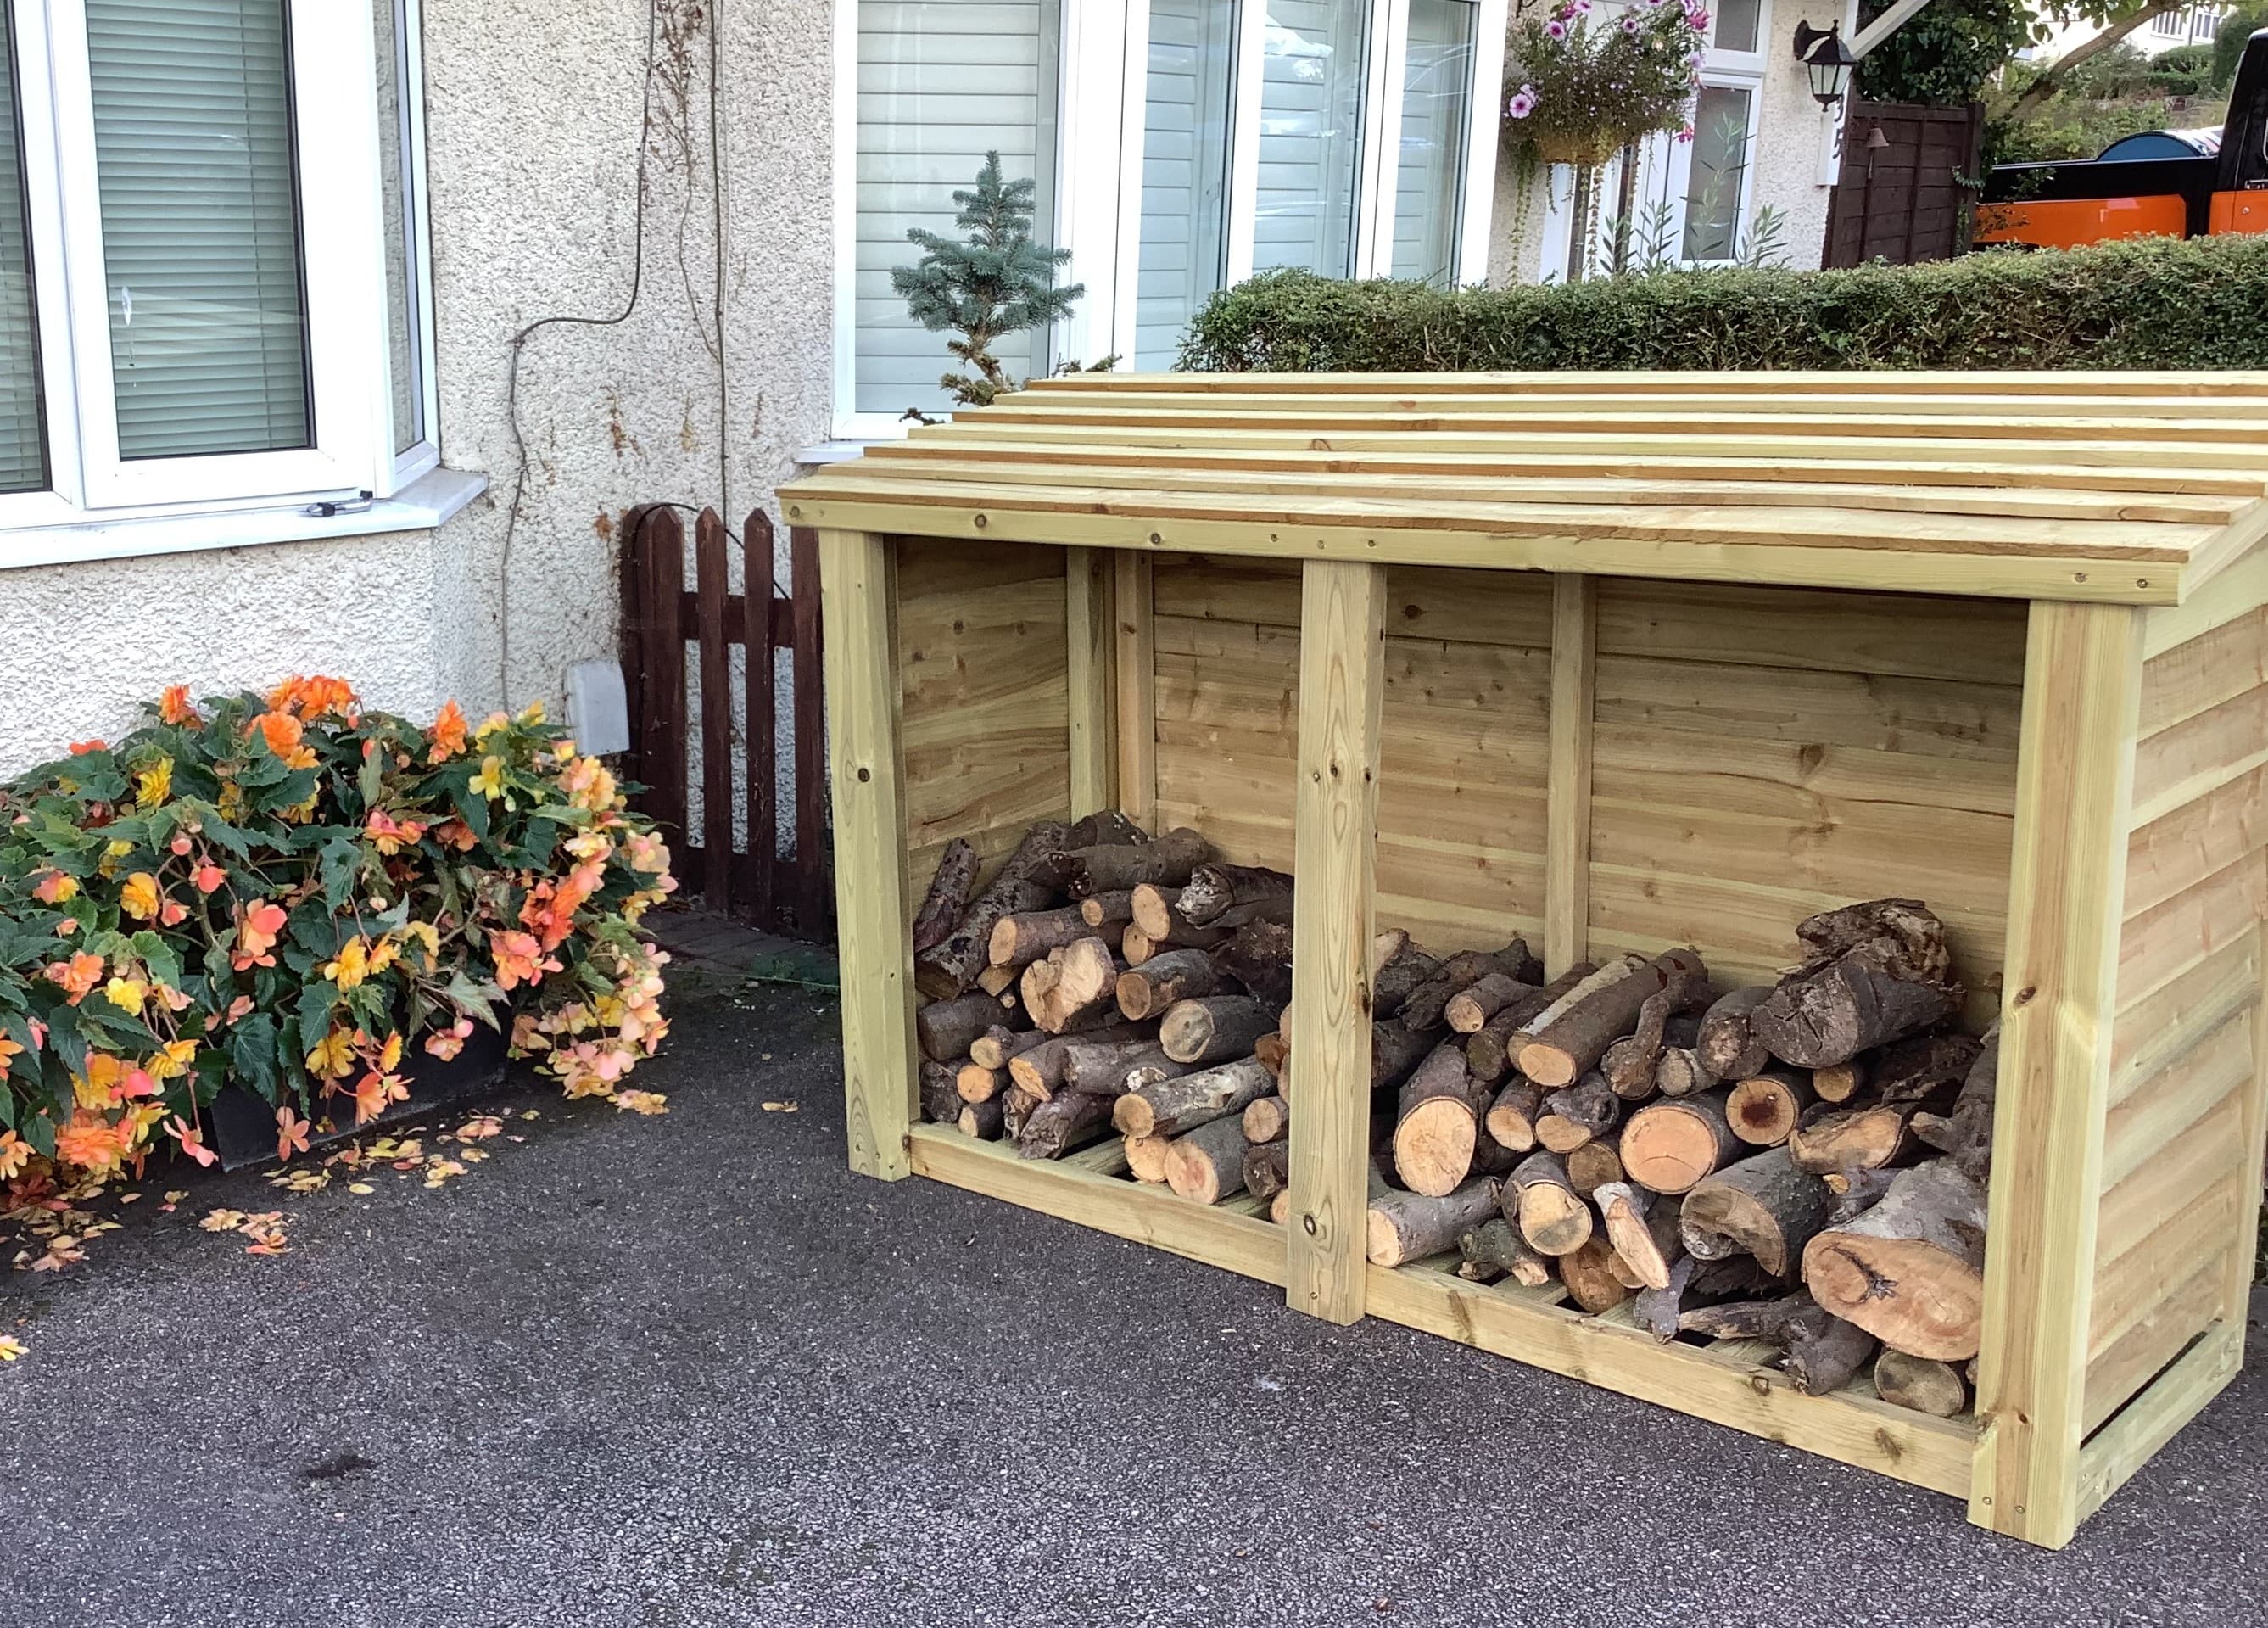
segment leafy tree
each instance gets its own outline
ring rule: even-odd
[[[2217,29],[2213,39],[2211,78],[2212,88],[2218,92],[2229,89],[2251,33],[2268,26],[2268,4],[2256,4],[2238,8],[2223,19]]]
[[[991,151],[980,169],[974,191],[955,191],[956,225],[967,236],[956,240],[917,227],[907,232],[908,239],[924,252],[916,265],[893,269],[892,284],[915,319],[931,331],[957,330],[960,337],[946,341],[946,350],[976,373],[946,373],[939,382],[956,401],[980,407],[1017,387],[990,349],[1003,335],[1046,327],[1069,313],[1084,291],[1083,284],[1056,287],[1055,270],[1071,259],[1071,251],[1044,247],[1032,239],[1037,184],[1031,178],[1004,181],[999,152]]]
[[[2097,27],[2098,32],[2079,42],[2042,70],[2019,94],[2003,115],[2009,122],[2019,122],[2063,91],[2079,70],[2097,57],[2112,50],[2154,17],[2183,9],[2189,0],[2080,0],[2059,9],[2062,15],[2083,19]]]
[[[2046,36],[2048,27],[2036,18],[2027,0],[1936,0],[1908,20],[1863,59],[1856,77],[1858,95],[1868,99],[1928,106],[1961,105],[1978,99],[1987,83],[2018,51]],[[1889,9],[1891,0],[1865,0],[1859,14],[1864,24]]]

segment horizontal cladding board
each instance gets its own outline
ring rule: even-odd
[[[2117,988],[2122,1007],[2133,1006],[2194,966],[2199,958],[2257,935],[2264,903],[2268,903],[2268,881],[2260,854],[2251,853],[2125,922],[2121,936]]]
[[[2268,757],[2268,685],[2252,688],[2139,740],[2135,750],[2133,800],[2139,818],[2146,820],[2170,807],[2192,799]]]
[[[2146,738],[2268,683],[2268,608],[2254,608],[2192,639],[2148,659],[2143,670],[2139,731]]]
[[[1704,733],[1741,741],[1777,740],[1807,748],[1849,747],[1931,758],[1956,758],[2014,763],[2021,694],[2016,688],[1876,676],[1863,674],[1735,667],[1702,662],[1602,655],[1597,665],[1594,717],[1600,725]]]
[[[2110,1064],[2109,1106],[2114,1109],[2231,1018],[2261,998],[2261,973],[2258,935],[2241,934],[2211,954],[2200,953],[2193,964],[2155,991],[2124,1006],[2114,1019]]]
[[[2202,1117],[2173,1138],[2102,1197],[2097,1224],[2096,1262],[2113,1262],[2135,1252],[2154,1251],[2161,1279],[2177,1266],[2170,1243],[2161,1249],[2158,1241],[2163,1225],[2215,1184],[2235,1182],[2249,1165],[2253,1179],[2258,1179],[2257,1154],[2248,1161],[2237,1134],[2242,1121],[2241,1094],[2231,1092]]]
[[[2202,1253],[2189,1256],[2194,1269],[2125,1325],[2120,1336],[2090,1358],[2084,1379],[2081,1432],[2090,1434],[2154,1378],[2222,1313],[2230,1250],[2226,1234],[2234,1218],[2232,1204],[2225,1199],[2214,1206],[2211,1227],[2198,1232],[2194,1243]]]
[[[2124,915],[2138,916],[2268,844],[2268,765],[2263,765],[2174,808],[2135,829],[2129,838]]]
[[[1600,655],[1629,655],[1778,668],[1787,667],[2019,686],[2022,681],[2027,615],[2022,607],[1978,600],[1856,592],[1633,581],[1602,581],[1598,593],[1597,645]]]
[[[2105,1123],[2102,1181],[2106,1189],[2115,1187],[2251,1079],[2255,1069],[2253,1016],[2248,1008],[2237,1013],[2154,1077],[2139,1082],[2109,1115]]]
[[[1388,634],[1434,640],[1526,646],[1548,651],[1550,634],[1550,586],[1541,575],[1446,569],[1388,570],[1387,617]],[[1300,570],[1295,563],[1198,556],[1160,561],[1152,570],[1154,615],[1219,621],[1296,630],[1300,624]]]

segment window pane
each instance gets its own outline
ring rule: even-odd
[[[1170,367],[1193,312],[1221,283],[1236,0],[1152,0],[1149,14],[1135,365],[1146,370]]]
[[[0,492],[42,489],[47,485],[35,313],[31,279],[14,44],[9,7],[0,3]]]
[[[1476,8],[1466,0],[1410,0],[1391,266],[1393,275],[1446,285],[1454,279],[1462,172],[1464,168]]]
[[[1689,261],[1721,261],[1735,255],[1748,142],[1750,94],[1747,89],[1705,85],[1697,98],[1682,254]]]
[[[1294,266],[1339,277],[1351,274],[1362,106],[1367,0],[1268,0],[1264,38],[1254,269]]]
[[[958,238],[953,192],[971,188],[988,151],[1000,151],[1005,180],[1034,179],[1039,183],[1035,236],[1051,242],[1059,0],[864,0],[859,4],[857,121],[854,410],[896,415],[912,407],[933,413],[950,409],[938,380],[955,361],[944,349],[948,335],[925,330],[911,318],[891,284],[890,270],[919,258],[905,234],[913,226]],[[1044,337],[1023,332],[997,341],[992,350],[1012,374],[1022,378],[1046,357]]]
[[[125,460],[302,447],[312,444],[284,0],[85,0],[120,453]]]
[[[380,138],[380,187],[383,217],[389,382],[393,406],[394,452],[400,455],[425,438],[415,232],[408,203],[412,185],[413,144],[418,137],[414,118],[414,98],[408,96],[408,42],[403,35],[405,0],[374,0],[377,83]]]
[[[1717,49],[1754,53],[1757,49],[1762,0],[1723,0],[1715,8],[1714,27],[1711,43]]]

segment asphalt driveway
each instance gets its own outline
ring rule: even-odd
[[[31,1349],[0,1372],[0,1626],[23,1628],[730,1624],[1710,1624],[2195,1623],[2254,1618],[2268,1585],[2268,1379],[2258,1344],[2240,1382],[2058,1556],[1972,1530],[1951,1502],[1380,1322],[1342,1331],[1293,1315],[1265,1287],[931,1183],[864,1182],[841,1168],[838,1059],[827,998],[711,975],[681,979],[675,1039],[639,1083],[668,1093],[671,1114],[646,1119],[519,1086],[498,1107],[539,1113],[443,1189],[388,1173],[372,1195],[280,1196],[256,1175],[203,1178],[170,1216],[149,1197],[70,1273],[0,1276],[0,1326]],[[262,1259],[195,1224],[212,1205],[285,1210],[291,1254]]]

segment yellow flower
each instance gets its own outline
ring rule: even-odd
[[[185,1072],[197,1048],[197,1042],[192,1038],[170,1042],[144,1063],[145,1071],[155,1079],[163,1080],[179,1077]]]
[[[323,976],[335,983],[342,992],[356,989],[365,980],[371,970],[367,941],[358,935],[342,945],[336,960],[322,967]]]
[[[136,799],[137,807],[145,811],[162,804],[169,795],[173,767],[173,759],[161,757],[153,766],[138,773],[136,777]]]
[[[474,740],[476,745],[484,745],[490,737],[508,726],[510,720],[505,713],[500,711],[490,714],[474,732]]]
[[[121,909],[138,920],[149,920],[157,915],[160,902],[158,884],[151,873],[136,872],[129,875],[121,889]]]
[[[347,1030],[334,1028],[306,1056],[306,1064],[310,1072],[324,1079],[338,1079],[352,1068],[355,1059],[352,1033]]]
[[[518,721],[524,726],[540,726],[546,721],[546,710],[543,703],[539,700],[530,704],[519,716]]]
[[[246,806],[244,794],[239,785],[232,780],[222,780],[217,808],[222,817],[226,821],[234,821],[243,814]]]
[[[379,939],[374,945],[369,956],[365,976],[374,976],[385,971],[399,959],[401,945],[389,936]]]
[[[468,781],[468,788],[491,799],[500,799],[505,794],[503,776],[504,762],[501,758],[491,755],[483,758],[482,770]]]
[[[424,970],[432,971],[438,963],[439,947],[438,932],[433,923],[423,921],[410,921],[400,930],[404,941],[416,941],[424,950]]]
[[[104,993],[113,1005],[129,1013],[139,1014],[145,1002],[149,992],[147,983],[141,980],[114,976],[107,982]]]

